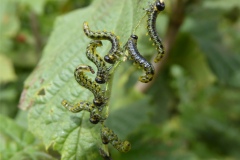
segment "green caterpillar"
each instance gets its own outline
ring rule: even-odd
[[[89,27],[87,22],[84,22],[83,24],[83,28],[85,35],[94,40],[107,40],[111,42],[112,46],[112,47],[109,52],[104,58],[105,61],[111,64],[113,64],[117,61],[119,57],[122,53],[122,52],[120,48],[119,38],[111,32],[102,31],[100,32],[95,32],[91,31]]]
[[[95,79],[96,82],[100,84],[101,84],[105,83],[108,79],[109,75],[108,76],[109,70],[107,67],[105,62],[96,51],[96,48],[102,46],[102,42],[98,40],[92,40],[87,47],[86,52],[86,54],[87,58],[91,61],[97,66],[98,70],[97,75]]]
[[[157,0],[154,4],[150,4],[150,5],[149,9],[146,9],[148,17],[147,22],[147,27],[148,33],[150,37],[153,41],[156,46],[158,53],[154,60],[155,63],[160,61],[164,54],[164,48],[162,44],[162,42],[157,33],[156,28],[156,23],[157,15],[162,11],[165,9],[165,5],[163,1],[162,3],[161,0]]]
[[[113,146],[115,148],[121,152],[127,152],[131,149],[131,145],[130,142],[126,141],[122,141],[118,139],[117,135],[111,130],[105,126],[103,126],[101,130],[101,135],[102,143],[105,144],[111,143]]]
[[[125,48],[128,52],[129,53],[130,59],[132,59],[136,65],[137,65],[141,68],[143,68],[146,73],[144,76],[139,77],[139,81],[144,82],[142,83],[147,83],[153,79],[154,73],[154,69],[153,65],[146,60],[139,52],[137,48],[137,44],[138,36],[136,35],[131,35],[127,42],[125,46]]]
[[[90,119],[89,119],[91,123],[96,124],[101,121],[103,120],[101,116],[101,113],[96,106],[93,105],[95,104],[85,101],[81,101],[73,105],[69,104],[66,100],[63,100],[61,103],[65,108],[74,113],[80,112],[84,110],[90,112]]]
[[[75,70],[74,75],[77,82],[82,86],[86,88],[92,92],[94,96],[93,104],[97,106],[101,106],[105,103],[107,99],[105,97],[105,92],[103,91],[102,90],[99,84],[98,84],[94,81],[93,81],[86,76],[84,72],[86,71],[90,71],[93,75],[95,73],[91,66],[85,65],[79,65]]]

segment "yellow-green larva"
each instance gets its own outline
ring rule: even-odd
[[[149,5],[151,6],[147,9],[146,9],[148,17],[147,22],[147,27],[148,33],[150,37],[153,41],[153,42],[156,46],[157,51],[158,53],[154,60],[155,63],[159,61],[160,61],[164,54],[164,48],[162,44],[162,42],[157,33],[156,28],[156,20],[159,13],[165,9],[165,4],[159,0],[158,0],[154,3]]]
[[[108,80],[109,76],[109,68],[107,67],[105,62],[96,51],[96,48],[102,46],[102,42],[98,40],[92,40],[87,47],[86,51],[86,55],[88,59],[94,63],[98,69],[96,78],[95,79],[96,82],[100,84],[102,84],[106,82]]]
[[[119,39],[116,35],[111,32],[101,31],[102,32],[97,32],[91,31],[89,27],[87,22],[84,22],[83,24],[83,28],[85,35],[94,40],[107,40],[111,42],[112,46],[108,54],[104,58],[105,61],[111,64],[114,64],[118,59],[122,52],[121,51],[119,40]]]
[[[141,68],[145,71],[145,75],[139,77],[139,81],[144,82],[142,83],[147,83],[153,79],[154,73],[154,69],[153,65],[146,60],[139,52],[137,48],[137,44],[138,36],[135,35],[131,35],[127,42],[127,44],[125,46],[126,50],[127,50],[130,57],[134,62],[134,64],[135,64]]]
[[[103,126],[101,130],[101,135],[102,143],[105,144],[111,143],[113,146],[115,148],[121,152],[127,152],[131,149],[131,145],[130,142],[126,141],[123,141],[119,140],[118,136],[110,129],[105,126]]]
[[[102,120],[103,120],[101,116],[101,113],[96,106],[93,105],[95,104],[85,101],[81,101],[73,105],[69,104],[66,100],[63,100],[61,103],[65,108],[74,113],[80,112],[84,110],[90,112],[90,119],[89,119],[91,123],[96,124]]]
[[[85,65],[79,65],[75,70],[74,75],[77,82],[82,86],[86,88],[92,92],[94,96],[94,100],[93,101],[94,105],[99,106],[103,105],[105,103],[106,99],[104,94],[105,92],[101,89],[100,85],[90,79],[86,76],[84,72],[89,71],[93,74],[95,73],[91,66]]]

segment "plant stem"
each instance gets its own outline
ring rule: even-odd
[[[39,23],[37,15],[33,12],[31,12],[29,16],[30,22],[31,27],[32,31],[35,41],[35,47],[36,53],[41,53],[43,44],[42,39],[41,35],[40,37]]]

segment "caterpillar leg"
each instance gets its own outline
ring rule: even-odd
[[[102,42],[98,40],[92,40],[87,47],[86,52],[87,58],[91,61],[97,66],[98,70],[97,75],[95,79],[96,82],[100,84],[102,84],[108,81],[109,76],[109,72],[108,67],[107,67],[105,62],[96,51],[96,48],[102,46]]]
[[[101,113],[96,106],[93,106],[95,105],[91,103],[86,101],[81,101],[73,105],[70,104],[65,100],[64,99],[61,103],[65,108],[74,113],[80,112],[84,110],[90,112],[90,119],[89,119],[91,123],[96,124],[101,121],[103,120],[101,114]]]
[[[105,126],[103,126],[101,130],[101,135],[102,143],[105,144],[111,143],[113,146],[115,148],[121,152],[127,152],[131,149],[131,145],[130,142],[126,141],[123,141],[119,140],[118,136],[110,129]]]
[[[106,102],[107,98],[105,96],[105,92],[101,89],[100,85],[90,79],[86,76],[84,72],[91,72],[93,74],[95,73],[91,66],[85,65],[79,65],[75,70],[74,75],[77,82],[82,86],[86,88],[92,92],[94,96],[94,100],[93,101],[94,105],[98,106],[102,106]]]
[[[99,32],[96,31],[96,32],[90,30],[89,26],[87,22],[84,22],[83,25],[83,29],[86,36],[94,40],[107,40],[111,42],[112,46],[108,54],[104,58],[105,61],[111,64],[114,64],[119,58],[119,57],[122,53],[120,47],[119,39],[114,33],[110,32],[103,31]]]
[[[141,68],[145,71],[145,75],[139,77],[139,81],[144,82],[142,83],[147,83],[153,79],[154,73],[154,69],[153,65],[144,58],[139,52],[137,48],[137,44],[138,36],[134,35],[130,35],[132,36],[128,39],[126,46],[125,44],[126,51],[127,50],[130,57],[138,67]]]

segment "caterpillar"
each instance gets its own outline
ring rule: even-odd
[[[127,152],[131,149],[131,145],[130,142],[126,141],[123,141],[119,140],[117,135],[111,130],[105,126],[103,126],[101,130],[101,135],[102,143],[105,144],[111,143],[113,146],[115,148],[121,152]]]
[[[162,44],[162,42],[157,33],[156,28],[156,19],[159,13],[165,9],[165,4],[161,0],[157,0],[154,4],[150,4],[150,5],[149,9],[145,9],[147,12],[148,17],[147,22],[147,27],[148,33],[150,37],[156,46],[157,52],[158,52],[156,58],[155,56],[154,62],[156,63],[160,61],[164,54],[164,48]]]
[[[96,124],[100,121],[102,121],[101,113],[100,112],[96,106],[93,105],[95,104],[85,101],[81,101],[73,105],[69,104],[66,100],[63,100],[61,103],[65,108],[74,113],[81,112],[83,110],[90,112],[90,119],[89,119],[91,123]]]
[[[100,85],[88,78],[84,73],[85,71],[89,71],[93,74],[95,73],[91,66],[85,65],[79,65],[75,70],[74,74],[75,78],[76,81],[82,86],[86,88],[92,92],[94,96],[93,103],[94,105],[99,106],[103,105],[106,101],[106,99],[104,95],[105,92],[101,89]]]
[[[142,67],[146,73],[146,74],[140,77],[139,76],[139,81],[144,82],[142,83],[147,83],[153,79],[154,73],[154,69],[153,65],[146,60],[139,52],[137,48],[137,44],[138,36],[136,35],[131,35],[126,44],[125,47],[128,52],[130,56],[130,60],[131,58],[137,66],[138,65],[141,69]]]
[[[113,33],[111,32],[102,31],[100,32],[95,32],[91,31],[89,27],[87,22],[84,22],[83,25],[83,29],[86,36],[94,40],[107,40],[111,42],[112,46],[108,54],[104,58],[105,61],[111,64],[114,64],[118,59],[122,52],[120,48],[119,38]]]
[[[109,69],[107,67],[105,62],[96,51],[96,48],[102,46],[102,42],[98,40],[92,40],[87,47],[86,52],[86,54],[87,58],[91,61],[97,66],[98,70],[97,75],[95,79],[96,82],[100,84],[101,84],[105,83],[108,79],[109,74],[107,73],[109,73]]]

